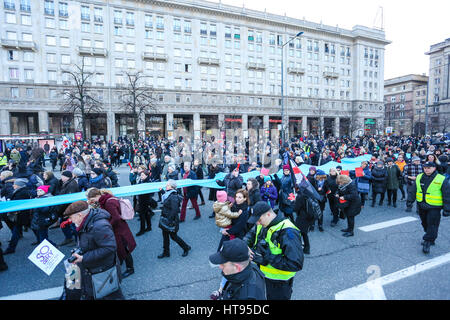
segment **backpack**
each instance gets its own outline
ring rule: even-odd
[[[317,220],[321,218],[323,214],[320,208],[318,201],[312,198],[308,197],[306,202],[307,212],[307,213],[309,216],[314,218],[314,220]]]
[[[129,199],[117,198],[110,198],[107,200],[114,199],[115,199],[119,201],[120,209],[120,214],[122,219],[125,220],[131,220],[134,218],[135,214],[135,212],[131,203]]]

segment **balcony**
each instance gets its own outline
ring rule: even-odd
[[[246,65],[247,69],[258,70],[265,70],[266,68],[265,64],[261,63],[248,62]]]
[[[304,68],[300,68],[288,67],[287,70],[288,73],[295,74],[303,74],[305,73],[305,69]]]
[[[36,43],[32,41],[21,41],[15,40],[1,39],[1,46],[5,48],[12,48],[20,50],[29,50],[36,51],[37,49]]]
[[[218,66],[220,65],[220,61],[219,59],[211,58],[204,58],[200,57],[199,59],[198,57],[198,64],[203,65],[214,65]]]
[[[150,52],[144,52],[142,56],[143,60],[156,61],[163,61],[167,62],[168,60],[168,55],[166,54],[161,54]]]
[[[86,55],[97,56],[101,56],[106,57],[107,55],[107,50],[103,48],[99,48],[89,47],[79,46],[78,49],[79,55],[83,55],[82,56]]]
[[[323,76],[326,78],[330,78],[335,79],[339,77],[339,74],[335,72],[333,72],[325,71],[324,73],[323,71]]]

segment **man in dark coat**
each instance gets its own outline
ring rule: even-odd
[[[9,213],[7,215],[6,222],[12,233],[8,248],[5,250],[4,254],[6,255],[14,252],[20,238],[23,226],[30,226],[31,222],[31,215],[30,210],[25,210],[17,212]],[[19,178],[15,180],[13,185],[14,191],[11,197],[10,201],[16,200],[31,199],[30,193],[27,187],[27,180]]]
[[[231,173],[227,174],[223,180],[224,181],[216,180],[216,183],[220,186],[224,186],[228,197],[229,202],[234,202],[234,197],[236,193],[236,191],[242,188],[243,182],[243,178],[239,173],[239,169],[236,167]]]
[[[79,192],[78,184],[73,176],[71,172],[66,170],[62,172],[61,176],[60,185],[61,183],[60,191],[59,195],[69,194]],[[57,245],[59,246],[72,245],[74,244],[75,228],[71,225],[69,225],[62,229],[62,230],[66,239],[62,242]],[[69,205],[70,204],[63,204],[58,207],[58,216],[62,216],[64,212]],[[61,222],[62,223],[64,219],[62,219]]]
[[[376,165],[377,166],[373,167],[371,172],[372,178],[372,202],[371,207],[375,206],[377,194],[380,194],[380,198],[379,205],[382,206],[385,195],[387,186],[387,177],[388,177],[386,168],[384,166],[384,162],[380,160],[379,160]]]
[[[225,241],[221,250],[208,258],[212,264],[220,265],[223,275],[227,281],[220,298],[222,300],[266,300],[266,288],[264,275],[255,264],[251,263],[248,245],[242,240],[238,238],[229,241]]]
[[[310,254],[310,244],[308,234],[310,227],[315,223],[314,216],[307,209],[307,194],[305,188],[300,187],[297,194],[294,207],[294,211],[297,213],[297,217],[295,221],[295,225],[299,228],[303,242],[303,254]]]
[[[345,237],[349,237],[354,236],[354,232],[355,216],[361,212],[361,201],[354,181],[351,180],[349,176],[343,175],[339,175],[336,180],[338,185],[338,207],[342,210],[344,214],[347,219],[348,226],[346,229],[342,229],[343,235]]]
[[[117,249],[115,237],[109,220],[110,214],[106,211],[102,209],[90,209],[86,201],[76,201],[67,208],[64,213],[64,217],[68,217],[76,227],[79,237],[78,248],[81,248],[81,253],[75,253],[71,254],[77,259],[73,263],[80,267],[81,275],[81,300],[92,300],[95,298],[92,285],[92,274],[105,271],[115,266],[119,269],[116,260],[116,251]],[[124,299],[120,287],[118,290],[107,296],[103,299]]]

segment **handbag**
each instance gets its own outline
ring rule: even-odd
[[[160,228],[168,232],[176,232],[176,223],[170,223],[168,218],[164,216],[162,216],[160,217],[159,226]]]
[[[93,293],[94,299],[101,299],[120,289],[119,278],[116,262],[116,258],[115,257],[114,265],[109,269],[105,271],[93,274],[91,274]]]

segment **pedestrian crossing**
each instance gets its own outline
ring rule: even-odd
[[[408,216],[409,217],[405,217],[386,221],[361,227],[357,228],[360,230],[365,232],[369,232],[378,230],[398,225],[418,220],[418,219],[414,217]]]

